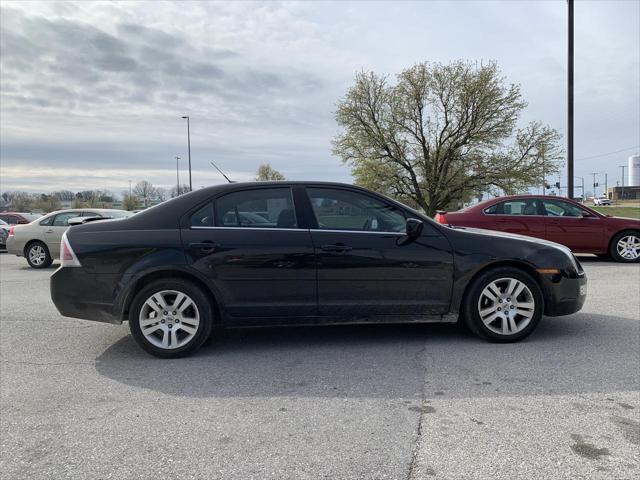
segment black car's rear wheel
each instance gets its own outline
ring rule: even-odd
[[[189,281],[179,278],[156,280],[138,292],[133,302],[129,317],[130,330],[137,343],[146,351],[161,358],[175,358],[189,355],[198,349],[209,338],[213,321],[213,311],[210,300],[202,289]]]
[[[520,269],[508,267],[501,267],[485,272],[475,279],[466,294],[463,307],[464,320],[468,327],[479,336],[487,340],[497,342],[512,342],[521,340],[530,334],[537,326],[544,310],[544,302],[541,290],[537,282],[528,274]]]
[[[33,268],[39,269],[49,267],[53,261],[48,248],[43,242],[33,241],[27,247],[25,251],[25,256],[29,265]]]

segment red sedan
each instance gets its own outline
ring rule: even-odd
[[[541,238],[563,244],[577,253],[592,253],[600,255],[609,255],[618,262],[640,262],[640,221],[635,219],[609,216],[597,212],[577,202],[564,198],[548,196],[522,195],[497,198],[481,202],[456,212],[438,212],[435,218],[439,223],[455,226],[473,227],[508,232]]]

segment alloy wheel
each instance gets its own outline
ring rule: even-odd
[[[620,256],[626,260],[635,260],[640,258],[640,238],[635,235],[630,234],[624,236],[619,239],[616,245],[617,252]]]
[[[490,331],[500,335],[513,335],[525,329],[530,322],[534,315],[536,304],[532,293],[525,283],[514,278],[500,278],[489,283],[482,292],[478,301],[478,312],[481,320]]]
[[[162,290],[152,295],[144,302],[139,315],[139,326],[144,337],[150,344],[163,349],[175,349],[183,346],[190,342],[197,333],[200,322],[200,316],[198,308],[192,298],[185,294],[176,290]]]
[[[46,251],[42,245],[35,245],[30,247],[28,252],[30,262],[34,265],[39,266],[43,265],[46,260]]]

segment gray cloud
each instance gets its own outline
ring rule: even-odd
[[[392,10],[386,2],[303,2],[295,3],[209,2],[153,2],[88,3],[89,2],[50,2],[36,3],[4,2],[0,8],[0,65],[1,75],[0,170],[13,169],[2,178],[2,188],[21,185],[63,184],[71,170],[76,182],[87,182],[87,188],[101,188],[114,169],[121,173],[112,181],[117,185],[131,171],[138,175],[154,171],[154,181],[172,183],[172,159],[177,153],[186,159],[186,126],[180,115],[191,115],[193,164],[201,172],[208,172],[211,158],[227,169],[250,178],[259,163],[267,161],[290,177],[349,181],[349,170],[331,155],[330,138],[338,131],[333,116],[334,105],[351,83],[355,72],[365,68],[392,75],[413,63],[427,60],[445,62],[456,59],[497,60],[509,82],[520,83],[529,106],[522,121],[540,120],[564,132],[566,96],[566,2],[395,2]],[[584,157],[640,143],[640,53],[637,41],[639,2],[590,1],[576,4],[576,157]],[[618,175],[626,154],[578,162],[576,174],[608,170],[610,180]],[[218,178],[199,176],[202,185]],[[47,171],[40,179],[32,172]]]

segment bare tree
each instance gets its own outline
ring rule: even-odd
[[[148,206],[149,201],[155,198],[156,193],[156,189],[151,182],[144,180],[137,183],[133,189],[133,193],[142,201],[145,208]]]
[[[183,184],[178,187],[174,187],[171,189],[169,194],[171,198],[173,198],[185,193],[189,192],[189,185],[187,184]]]
[[[477,66],[473,63],[458,61],[446,65],[426,63],[418,64],[398,74],[396,85],[391,85],[385,76],[363,72],[356,75],[355,83],[339,102],[335,118],[343,130],[334,140],[334,152],[350,165],[357,183],[398,198],[421,208],[428,214],[464,199],[475,197],[494,188],[509,192],[518,191],[540,183],[543,163],[547,174],[558,171],[562,154],[558,144],[560,137],[556,131],[536,121],[519,130],[516,126],[520,114],[526,106],[518,86],[506,84],[495,63]]]

